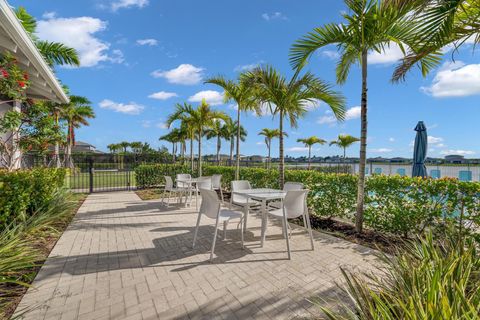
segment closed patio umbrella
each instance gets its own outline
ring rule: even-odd
[[[412,173],[412,177],[427,177],[427,170],[425,164],[427,154],[428,140],[427,134],[426,127],[423,121],[419,121],[417,125],[414,130],[417,132],[414,145],[413,166]]]

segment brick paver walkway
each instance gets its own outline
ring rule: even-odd
[[[241,250],[239,242],[240,234],[234,223],[230,224],[226,240],[217,240],[216,257],[213,263],[208,263],[209,251],[213,235],[213,220],[203,219],[196,248],[191,248],[196,218],[195,208],[187,209],[177,206],[170,208],[162,207],[158,201],[142,201],[132,191],[90,195],[79,211],[74,221],[60,239],[17,309],[17,314],[23,313],[25,319],[150,319],[276,319],[311,318],[320,314],[319,307],[310,301],[319,298],[331,304],[339,303],[338,288],[334,282],[342,280],[340,268],[370,268],[375,261],[369,249],[315,231],[315,251],[310,251],[309,240],[303,229],[295,228],[292,237],[292,260],[286,260],[286,249],[280,226],[270,222],[264,248],[259,247],[260,219],[254,215],[250,216],[245,250]]]

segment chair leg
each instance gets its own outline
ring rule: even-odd
[[[224,203],[224,198],[222,189],[220,186],[220,192],[222,204]]]
[[[247,205],[248,206],[244,206],[244,231],[248,230],[247,229],[247,223],[249,212],[249,206]]]
[[[198,210],[198,193],[196,189],[195,191],[195,196],[196,210]]]
[[[281,221],[282,219],[282,236],[284,239],[287,235],[288,234],[284,231],[286,230],[285,225],[285,221],[282,217]]]
[[[194,235],[193,243],[192,248],[196,247],[195,246],[196,241],[199,227],[201,218],[201,213],[199,213],[198,216],[195,230]]]
[[[242,217],[240,220],[241,230],[241,246],[243,250],[244,248],[244,230],[242,221]]]
[[[314,249],[313,233],[312,231],[311,224],[309,216],[308,212],[306,215],[306,223],[310,237],[311,243],[312,252]]]
[[[213,239],[211,252],[210,257],[210,262],[214,261],[213,260],[213,256],[216,242],[218,231],[218,217],[215,225],[214,239],[213,237]]]
[[[288,224],[288,222],[285,211],[284,209],[283,215],[284,227],[284,231],[287,236],[286,237],[286,242],[288,254],[288,258],[290,261],[291,257],[290,246],[289,240],[287,227],[286,227]]]
[[[224,220],[223,233],[223,238],[225,241],[226,237],[226,233],[228,222],[228,220],[226,220],[225,222]]]
[[[163,189],[161,200],[161,204],[164,205],[165,204],[164,199],[165,199],[165,195],[166,191],[164,190]]]

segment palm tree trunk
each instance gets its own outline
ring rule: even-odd
[[[308,169],[312,168],[311,167],[311,146],[309,146],[309,154],[308,158],[309,156],[308,161]]]
[[[173,163],[177,162],[176,161],[175,147],[175,143],[172,142],[172,151]]]
[[[191,171],[193,174],[194,166],[194,160],[193,147],[193,143],[194,139],[193,134],[190,140],[190,149]]]
[[[55,166],[56,168],[60,168],[61,167],[60,154],[60,147],[58,142],[55,142],[54,156]]]
[[[361,111],[361,128],[360,149],[359,172],[358,182],[357,201],[355,223],[356,233],[363,233],[364,207],[364,200],[365,178],[366,157],[367,137],[367,89],[367,69],[368,65],[367,54],[368,53],[365,49],[362,53],[362,76]]]
[[[240,105],[238,105],[237,108],[238,108],[237,113],[237,125],[236,150],[236,162],[235,179],[238,180],[239,180],[240,160],[240,136],[241,132],[240,121]]]
[[[268,145],[267,144],[268,152],[268,169],[271,169],[271,139]]]
[[[230,138],[230,166],[234,165],[233,164],[233,154],[235,145],[235,141],[233,136],[231,137]]]
[[[279,131],[280,129],[279,142],[279,156],[280,160],[279,167],[279,185],[280,189],[283,189],[284,185],[284,147],[283,126],[283,110],[280,110],[280,115],[279,113],[280,118]]]
[[[74,143],[73,125],[69,121],[68,127],[68,131],[67,146],[65,154],[65,166],[68,168],[73,168],[73,165],[72,156],[71,156]]]
[[[202,175],[202,161],[201,146],[202,134],[202,130],[199,130],[198,145],[198,177],[201,177]]]
[[[217,136],[217,155],[216,153],[217,166],[221,165],[220,164],[220,153],[221,143],[220,136]]]

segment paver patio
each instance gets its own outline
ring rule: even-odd
[[[315,231],[315,251],[310,250],[309,238],[303,229],[295,228],[291,240],[292,260],[287,260],[285,241],[282,237],[280,224],[270,221],[264,248],[259,248],[260,228],[260,217],[250,216],[244,251],[240,247],[240,231],[236,229],[236,223],[230,223],[226,240],[217,240],[216,255],[213,263],[209,263],[209,252],[213,235],[213,220],[203,219],[196,248],[191,248],[197,214],[194,207],[186,209],[180,206],[163,207],[158,200],[142,201],[134,192],[116,192],[90,195],[80,209],[73,222],[60,239],[17,309],[17,314],[23,313],[25,319],[243,319],[276,319],[311,318],[320,315],[319,308],[309,300],[318,297],[328,300],[330,306],[341,302],[336,281],[342,281],[340,267],[369,269],[376,261],[370,249]]]

